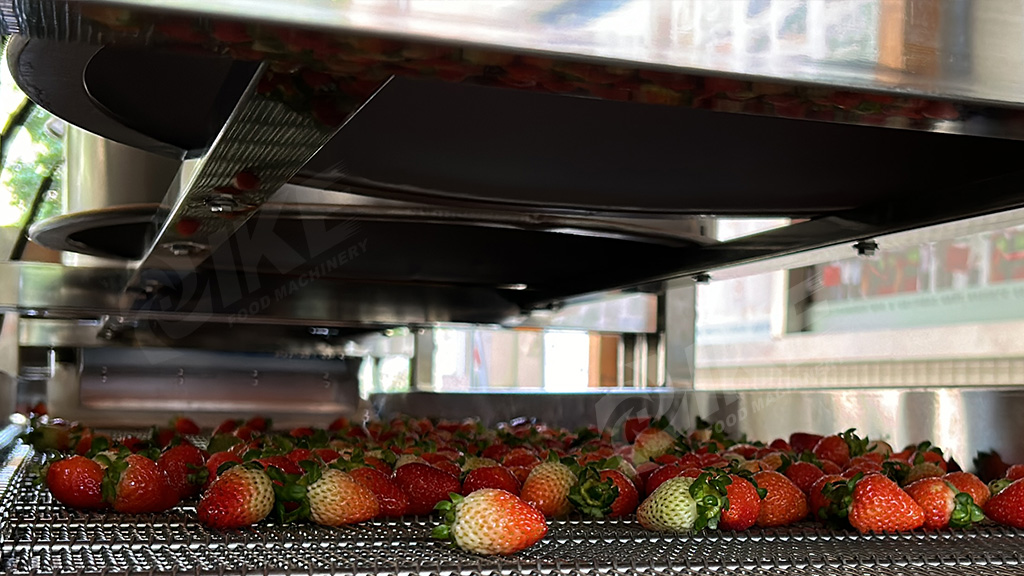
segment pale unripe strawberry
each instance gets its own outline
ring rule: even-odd
[[[687,477],[677,477],[664,482],[650,495],[643,501],[637,510],[637,519],[646,529],[662,532],[686,532],[692,529],[697,517],[697,505],[689,490],[695,479]]]
[[[568,499],[569,489],[578,482],[576,476],[568,466],[559,462],[546,462],[536,466],[530,473],[523,485],[520,496],[524,500],[542,513],[547,517],[557,517],[570,513],[572,506]]]
[[[274,494],[272,482],[264,471],[240,466],[236,466],[220,474],[205,491],[197,508],[197,514],[200,522],[209,527],[221,529],[237,528],[257,523],[270,514],[274,504]]]
[[[638,465],[667,453],[675,444],[676,438],[666,430],[650,427],[639,433],[633,445],[633,464]]]
[[[322,476],[307,488],[307,497],[309,502],[311,519],[318,524],[329,526],[337,526],[365,521],[373,518],[379,513],[379,503],[373,492],[365,486],[357,482],[348,474],[339,470],[330,468],[323,471]]]
[[[450,538],[462,549],[474,553],[491,555],[498,554],[511,554],[532,546],[547,534],[547,526],[543,514],[515,495],[501,489],[480,489],[465,497],[452,494],[453,502],[442,502],[437,507],[445,513],[446,525],[440,526],[433,532],[434,537]]]

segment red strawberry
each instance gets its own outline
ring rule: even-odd
[[[652,420],[650,417],[634,417],[626,420],[623,425],[623,432],[626,443],[634,443],[638,435],[649,426]]]
[[[667,464],[658,468],[649,475],[646,480],[644,486],[644,490],[646,494],[652,494],[661,484],[670,479],[681,475],[683,471],[693,467],[693,465],[680,463],[675,463],[671,464]]]
[[[409,501],[408,497],[389,476],[372,467],[353,468],[349,473],[356,481],[370,489],[375,494],[380,508],[379,515],[383,517],[399,517],[404,515],[408,509]]]
[[[525,482],[529,475],[532,471],[533,467],[519,466],[512,466],[506,468],[514,475],[519,482],[520,486]]]
[[[800,454],[806,451],[811,451],[823,437],[822,435],[797,432],[790,435],[789,442],[793,452]]]
[[[458,493],[461,487],[458,478],[444,471],[425,463],[413,462],[400,467],[395,471],[394,478],[395,482],[409,498],[408,514],[421,515],[430,514],[438,502],[448,499],[450,493]]]
[[[1024,464],[1014,464],[1009,467],[1005,473],[1004,477],[1010,480],[1016,480],[1024,478]]]
[[[247,170],[243,170],[235,174],[232,183],[235,188],[242,191],[250,191],[259,188],[261,179],[252,172]]]
[[[254,460],[265,468],[273,467],[278,469],[285,474],[296,475],[300,475],[304,473],[303,469],[295,462],[287,457],[282,455],[272,455]]]
[[[510,468],[520,466],[531,468],[540,463],[540,458],[530,449],[522,447],[517,447],[508,452],[501,461],[502,465]]]
[[[977,505],[984,508],[990,497],[990,492],[986,484],[973,474],[965,472],[950,472],[942,478],[952,484],[958,491],[970,494]]]
[[[200,427],[192,420],[186,417],[180,416],[172,420],[172,426],[178,434],[187,435],[197,435],[201,433]]]
[[[848,516],[850,524],[861,533],[907,531],[919,528],[924,524],[924,512],[918,504],[892,480],[881,474],[871,474],[856,482],[852,495]]]
[[[559,462],[545,462],[534,468],[523,485],[520,496],[528,503],[536,508],[547,517],[560,517],[571,511],[572,506],[568,499],[570,489],[577,481],[576,476],[569,467]]]
[[[521,484],[514,474],[506,468],[501,466],[490,466],[473,469],[469,472],[463,482],[462,494],[467,495],[477,490],[485,488],[492,488],[504,490],[518,496],[521,489]]]
[[[782,452],[795,452],[794,448],[787,441],[780,438],[777,438],[770,443],[769,446],[771,449]]]
[[[79,455],[75,455],[68,458],[56,461],[49,465],[46,474],[46,484],[55,499],[65,505],[79,510],[101,509],[107,506],[102,493],[102,484],[104,476],[104,470],[97,462]]]
[[[813,448],[813,452],[816,457],[823,460],[831,460],[841,467],[846,467],[852,457],[859,456],[865,452],[868,440],[859,438],[851,429],[840,434],[823,437]]]
[[[314,461],[315,463],[317,457],[312,450],[305,448],[295,448],[286,454],[286,457],[293,462],[297,464],[303,461]]]
[[[157,465],[163,472],[167,480],[179,499],[186,499],[198,495],[203,483],[201,477],[197,473],[205,468],[205,459],[202,452],[192,444],[186,442],[170,448],[161,454],[157,461]]]
[[[445,459],[432,464],[437,468],[457,478],[461,476],[462,470],[458,464],[450,460]]]
[[[212,435],[215,436],[223,434],[230,434],[238,427],[241,422],[240,420],[230,419],[225,420],[214,430]]]
[[[163,512],[178,504],[177,492],[169,483],[163,472],[153,460],[137,454],[132,454],[122,458],[117,458],[107,467],[103,481],[103,493],[105,498],[117,512],[134,514]]]
[[[338,451],[330,448],[318,448],[313,450],[314,454],[321,459],[324,463],[329,464],[339,459],[341,455]]]
[[[977,471],[977,475],[983,482],[987,482],[1004,477],[1010,465],[1003,461],[999,453],[994,450],[990,452],[979,452],[973,462]]]
[[[206,461],[207,474],[204,483],[204,488],[210,485],[218,476],[218,470],[224,465],[229,462],[240,463],[242,462],[241,458],[230,452],[219,452],[210,456]]]
[[[254,524],[264,519],[274,507],[274,493],[271,480],[263,470],[241,466],[236,466],[226,471],[216,479],[204,493],[196,509],[199,520],[203,525],[217,529],[232,529]]]
[[[757,490],[749,481],[737,475],[729,474],[731,482],[726,488],[726,496],[729,504],[722,510],[719,528],[723,530],[746,530],[755,524],[760,514],[762,499]]]
[[[513,494],[497,489],[481,489],[465,497],[452,495],[452,502],[442,502],[439,506],[445,516],[445,524],[436,528],[431,535],[440,538],[451,538],[461,549],[478,554],[512,554],[532,546],[547,534],[547,526],[544,515]]]
[[[326,526],[338,526],[366,521],[377,516],[380,510],[377,498],[371,489],[358,482],[350,475],[337,469],[329,468],[321,472],[319,477],[307,487],[307,495],[311,519],[318,524]]]
[[[484,448],[480,454],[481,457],[491,459],[499,462],[510,452],[511,448],[505,444],[498,443],[494,444],[491,444]]]
[[[271,419],[261,416],[254,416],[244,423],[246,427],[258,432],[267,432],[271,426]]]
[[[825,475],[821,469],[809,462],[798,461],[791,464],[785,468],[784,473],[803,493],[809,494],[811,488],[816,481]]]
[[[987,516],[997,523],[1018,528],[1024,528],[1024,480],[1016,480],[990,498],[984,509]]]
[[[821,468],[823,472],[827,475],[833,474],[837,475],[841,474],[842,470],[839,465],[829,460],[821,460]]]
[[[905,490],[923,510],[925,517],[923,526],[927,529],[943,529],[951,526],[955,528],[966,528],[984,519],[984,515],[980,507],[976,505],[970,495],[966,493],[958,492],[951,484],[940,478],[931,477],[919,480],[907,486]]]
[[[851,498],[844,497],[852,495],[852,485],[848,485],[848,480],[837,474],[829,474],[821,477],[814,483],[809,491],[809,513],[813,519],[836,526],[842,526],[846,524],[846,518]],[[829,496],[841,487],[845,490],[844,494],[833,497]]]
[[[909,463],[914,466],[926,463],[930,463],[935,465],[941,469],[942,475],[948,471],[948,465],[944,458],[942,452],[939,448],[932,446],[930,442],[923,442],[918,445],[916,450],[909,459]]]
[[[774,471],[762,471],[754,474],[754,479],[759,488],[764,488],[768,492],[762,502],[757,522],[759,527],[784,526],[797,522],[805,518],[808,513],[807,497],[792,481],[782,474]]]

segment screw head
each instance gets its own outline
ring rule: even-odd
[[[711,275],[707,273],[700,273],[693,276],[693,281],[698,284],[709,284],[712,279]]]

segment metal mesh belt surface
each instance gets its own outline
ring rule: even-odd
[[[567,520],[552,522],[548,536],[538,545],[508,558],[483,557],[463,552],[428,537],[434,523],[429,517],[384,521],[337,529],[306,525],[283,526],[264,524],[241,531],[221,532],[207,530],[196,521],[193,507],[184,505],[167,514],[136,516],[74,512],[53,501],[46,490],[32,484],[32,474],[23,469],[14,474],[0,504],[2,553],[0,568],[5,574],[414,574],[446,576],[522,575],[527,576],[706,573],[748,575],[862,574],[869,575],[980,574],[1024,574],[1024,532],[988,525],[969,530],[868,536],[827,530],[811,524],[779,529],[666,536],[645,531],[632,520],[612,521]]]

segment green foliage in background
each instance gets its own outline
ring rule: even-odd
[[[0,174],[0,226],[24,227],[27,223],[32,202],[49,176],[50,180],[47,189],[42,191],[43,201],[36,216],[37,220],[60,214],[61,208],[61,184],[63,160],[62,122],[44,110],[32,104],[18,88],[10,74],[5,53],[0,72],[0,118],[3,129],[3,165]]]

